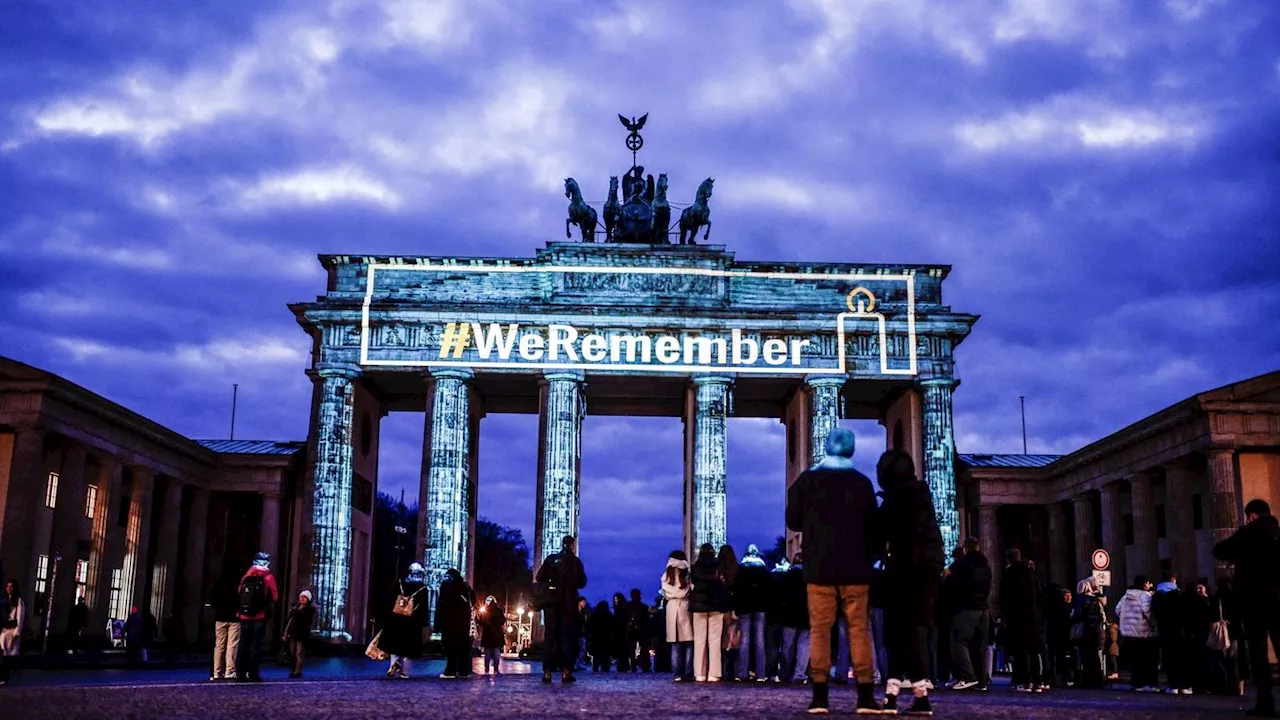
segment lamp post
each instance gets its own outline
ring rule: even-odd
[[[398,524],[394,528],[394,532],[397,534],[396,549],[395,579],[401,577],[402,570],[400,565],[401,551],[404,537],[407,533],[407,527]]]

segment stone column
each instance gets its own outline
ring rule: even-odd
[[[1198,575],[1197,547],[1192,506],[1192,466],[1183,458],[1166,465],[1166,507],[1167,530],[1172,556],[1172,567],[1183,587],[1193,587]]]
[[[282,567],[283,565],[278,557],[280,533],[281,505],[281,493],[264,493],[262,497],[261,510],[259,551],[267,553],[271,558],[273,567]]]
[[[420,494],[420,537],[425,538],[424,566],[427,572],[431,596],[433,618],[435,591],[450,568],[466,574],[469,562],[468,513],[466,492],[470,483],[471,433],[471,390],[469,384],[473,375],[470,370],[459,368],[440,368],[430,370],[431,382],[428,398],[429,448],[429,467],[425,485]]]
[[[1131,501],[1134,533],[1135,559],[1134,567],[1130,569],[1131,574],[1145,574],[1152,583],[1160,582],[1160,563],[1153,491],[1152,492],[1153,473],[1145,472],[1130,477]]]
[[[161,516],[152,520],[159,523],[158,545],[155,551],[151,605],[151,611],[162,628],[169,616],[175,609],[175,596],[177,584],[177,566],[179,550],[179,538],[182,504],[182,486],[175,478],[167,478],[164,485],[160,512]]]
[[[732,411],[732,377],[725,375],[694,375],[688,391],[685,420],[686,451],[685,460],[685,546],[691,557],[695,557],[698,549],[703,543],[710,543],[718,549],[727,542],[726,462],[727,454],[727,421]]]
[[[1127,573],[1126,549],[1120,489],[1119,483],[1110,483],[1100,488],[1101,506],[1101,522],[1103,546],[1110,555],[1110,570],[1112,574],[1112,585],[1108,594],[1113,607],[1124,593],[1131,580]]]
[[[55,634],[63,631],[69,618],[68,614],[76,599],[76,581],[75,572],[79,556],[78,543],[85,517],[84,475],[87,452],[84,446],[72,443],[64,452],[60,471],[53,527],[53,550],[61,552],[62,560],[57,569],[57,585],[52,609],[53,617],[52,627]],[[55,555],[50,552],[51,563]]]
[[[959,382],[952,378],[933,378],[921,381],[924,397],[924,477],[932,493],[936,516],[945,547],[954,548],[959,542],[959,520],[956,508],[956,483],[954,461],[955,452],[953,434],[952,395]]]
[[[186,602],[183,608],[183,623],[187,638],[199,641],[203,628],[202,618],[205,595],[204,584],[207,540],[206,539],[210,491],[203,488],[193,488],[184,568],[185,598]]]
[[[1062,503],[1053,502],[1047,505],[1049,557],[1049,575],[1052,582],[1060,587],[1075,589],[1071,579],[1070,550],[1065,512]]]
[[[329,366],[317,370],[323,382],[317,417],[312,516],[313,534],[311,586],[317,611],[314,634],[322,638],[350,640],[352,629],[346,628],[346,607],[350,578],[351,533],[353,480],[352,459],[352,417],[354,381],[359,375],[358,368]]]
[[[1209,493],[1206,517],[1211,534],[1212,543],[1216,544],[1230,537],[1240,524],[1240,507],[1237,494],[1237,476],[1234,450],[1229,448],[1216,448],[1210,450],[1208,456],[1208,477]],[[1223,576],[1227,571],[1227,564],[1215,560],[1215,573],[1214,578]]]
[[[90,628],[103,628],[109,615],[111,567],[110,556],[111,535],[119,532],[114,513],[121,489],[121,464],[112,456],[99,457],[99,470],[96,482],[98,489],[97,503],[91,528],[91,546],[89,558],[87,602],[90,608]]]
[[[979,505],[979,532],[978,539],[981,545],[982,551],[987,557],[990,563],[992,571],[992,582],[991,595],[994,596],[999,586],[999,580],[1004,564],[1003,549],[999,547],[998,532],[997,505]]]
[[[819,375],[806,377],[805,381],[810,395],[811,420],[810,425],[810,441],[811,463],[817,464],[825,455],[825,444],[828,436],[844,416],[845,412],[844,389],[846,378],[842,376]]]
[[[130,469],[133,477],[130,506],[125,542],[125,552],[121,590],[123,597],[127,598],[131,607],[136,606],[141,610],[149,607],[146,596],[149,568],[147,564],[150,534],[152,499],[154,480],[151,470],[133,465]]]
[[[32,565],[32,540],[38,503],[42,500],[45,487],[44,477],[46,473],[44,453],[45,431],[40,428],[17,428],[15,433],[7,495],[0,498],[4,510],[0,518],[0,554],[8,578],[18,581],[25,598],[33,598],[34,576],[35,569]],[[28,617],[35,613],[28,611]]]
[[[1096,549],[1095,540],[1095,524],[1096,520],[1093,512],[1092,501],[1088,494],[1081,494],[1072,498],[1074,521],[1076,573],[1079,577],[1072,579],[1076,581],[1084,578],[1092,572],[1092,553]]]
[[[581,434],[586,405],[581,372],[558,371],[545,373],[540,385],[538,477],[534,564],[535,572],[547,556],[560,550],[564,536],[579,536]]]

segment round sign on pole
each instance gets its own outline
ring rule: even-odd
[[[1096,549],[1092,555],[1092,563],[1095,570],[1105,570],[1109,568],[1110,558],[1108,552],[1103,549]]]

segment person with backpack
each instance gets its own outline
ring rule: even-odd
[[[1273,676],[1267,649],[1268,637],[1274,647],[1280,648],[1280,525],[1266,500],[1254,499],[1244,506],[1246,524],[1230,537],[1216,544],[1211,551],[1215,559],[1234,564],[1234,588],[1244,629],[1248,651],[1256,685],[1256,706],[1245,714],[1258,717],[1278,717],[1273,694]]]
[[[261,682],[260,669],[263,642],[269,619],[279,598],[277,581],[270,569],[270,556],[264,552],[258,552],[252,565],[241,579],[238,592],[239,600],[237,614],[240,624],[239,656],[237,662],[240,682]]]
[[[539,608],[543,613],[545,650],[542,683],[551,683],[553,671],[560,670],[562,683],[573,683],[576,679],[573,675],[577,651],[578,616],[577,605],[580,590],[586,586],[587,579],[582,562],[576,555],[576,539],[572,536],[564,536],[561,552],[549,555],[538,569],[536,581],[542,588]]]
[[[388,678],[409,679],[410,661],[420,658],[422,654],[423,629],[429,624],[429,608],[425,569],[421,564],[414,562],[409,567],[406,577],[393,585],[392,594],[395,600],[382,620],[378,642],[379,648],[388,654],[390,663],[386,673]]]

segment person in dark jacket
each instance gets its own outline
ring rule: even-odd
[[[440,586],[436,610],[435,629],[440,635],[446,659],[446,668],[439,678],[444,679],[466,678],[472,674],[471,642],[472,611],[475,604],[475,595],[459,571],[451,568]]]
[[[782,628],[779,665],[779,673],[781,681],[801,683],[806,681],[810,654],[809,621],[807,598],[807,586],[804,580],[803,553],[797,552],[790,567],[782,576],[778,591],[779,623]]]
[[[303,665],[307,644],[310,640],[317,609],[312,602],[312,593],[308,590],[304,590],[299,595],[298,602],[289,609],[283,634],[281,638],[293,660],[293,664],[290,674],[290,678],[301,678]]]
[[[988,687],[990,683],[990,670],[986,660],[990,626],[989,598],[992,590],[992,570],[977,538],[970,537],[964,541],[965,555],[954,566],[950,575],[956,608],[951,631],[951,648],[952,668],[955,679],[952,689],[959,690]]]
[[[1227,623],[1231,645],[1224,658],[1226,678],[1226,694],[1240,696],[1244,694],[1244,680],[1249,674],[1248,655],[1241,618],[1238,597],[1234,590],[1233,578],[1226,576],[1218,578],[1216,598],[1221,609],[1223,618]]]
[[[1017,548],[1011,548],[1006,553],[1006,565],[1000,583],[998,604],[1002,618],[1006,653],[1010,656],[1013,668],[1011,683],[1013,691],[1032,692],[1039,686],[1039,658],[1044,649],[1040,645],[1040,630],[1041,624],[1039,586],[1036,579]]]
[[[549,606],[542,607],[546,647],[543,664],[543,683],[551,683],[553,671],[560,670],[562,683],[574,683],[573,669],[576,665],[578,622],[577,602],[580,590],[586,586],[587,578],[582,562],[576,555],[576,539],[572,536],[564,536],[561,552],[550,555],[544,560],[537,573],[536,582],[549,584],[553,589]]]
[[[769,602],[770,572],[756,545],[750,544],[741,561],[732,588],[733,609],[738,618],[738,625],[742,641],[739,649],[738,680],[745,681],[753,674],[758,682],[765,682],[767,678],[765,667],[765,636],[766,614]]]
[[[1151,603],[1151,612],[1156,622],[1162,662],[1167,680],[1167,691],[1171,694],[1192,694],[1193,676],[1187,665],[1188,626],[1187,617],[1188,604],[1178,584],[1177,574],[1171,572],[1165,574],[1162,582],[1157,585]]]
[[[928,639],[934,620],[944,559],[943,541],[936,520],[931,492],[927,484],[917,479],[911,455],[901,450],[892,450],[883,454],[877,464],[877,477],[884,494],[879,521],[885,539],[883,580],[885,639],[888,649],[888,667],[884,708],[886,712],[897,709],[897,696],[903,687],[910,689],[914,697],[908,712],[919,714],[932,713],[928,690],[931,684],[928,651]]]
[[[705,543],[700,547],[698,556],[690,571],[691,591],[689,597],[689,608],[693,619],[694,651],[694,675],[697,682],[719,682],[722,677],[722,644],[724,625],[724,616],[732,607],[729,588],[713,545]]]
[[[614,619],[607,602],[602,601],[597,604],[590,617],[587,624],[587,630],[588,652],[592,659],[592,672],[607,672],[611,669],[614,628]]]
[[[70,610],[67,629],[68,649],[73,655],[77,651],[82,649],[84,634],[89,622],[89,609],[86,603],[84,595],[80,595]]]
[[[1076,687],[1088,689],[1098,689],[1105,686],[1105,678],[1103,657],[1106,625],[1105,597],[1091,575],[1083,579],[1078,583],[1073,603],[1072,623],[1081,627],[1080,636],[1075,642],[1079,658],[1079,673],[1076,683]]]
[[[935,686],[949,683],[953,677],[951,662],[951,645],[950,641],[952,622],[956,612],[954,570],[964,555],[963,546],[957,546],[951,550],[950,563],[944,573],[939,591],[939,599],[935,613],[937,624],[936,631],[931,633],[930,649],[932,678]]]
[[[631,662],[632,670],[639,672],[648,672],[652,671],[651,650],[651,637],[649,633],[650,614],[648,605],[644,603],[639,589],[632,589],[630,599],[626,605],[626,639],[627,653]]]
[[[853,467],[854,434],[846,428],[832,428],[824,444],[825,458],[812,468],[801,473],[789,489],[786,516],[788,529],[803,533],[805,569],[811,626],[810,676],[814,683],[810,712],[826,712],[828,705],[828,675],[831,664],[831,633],[838,611],[846,618],[850,650],[857,679],[857,710],[866,713],[881,710],[874,696],[874,658],[869,623],[869,590],[874,556],[883,545],[877,521],[877,503],[871,481]]]
[[[1256,704],[1249,714],[1265,717],[1277,717],[1273,691],[1273,676],[1267,650],[1268,637],[1274,647],[1280,648],[1280,526],[1266,501],[1254,498],[1245,507],[1246,524],[1230,537],[1216,544],[1212,551],[1215,559],[1234,564],[1234,588],[1236,603],[1242,620],[1249,657],[1257,689]]]
[[[632,673],[633,650],[629,647],[630,633],[630,613],[625,596],[619,592],[612,595],[612,615],[614,622],[612,633],[613,643],[611,650],[617,672],[622,673]]]
[[[1074,604],[1074,595],[1071,589],[1054,587],[1045,605],[1046,634],[1050,667],[1050,686],[1060,688],[1075,684],[1075,664],[1070,634],[1072,609]]]
[[[381,619],[379,647],[390,656],[387,677],[407,679],[411,663],[422,656],[423,629],[429,624],[429,601],[425,570],[421,564],[415,562],[410,565],[406,577],[401,581],[394,583],[390,593],[392,598],[405,598],[407,603],[398,614],[393,607],[387,608]]]
[[[495,676],[500,675],[501,652],[504,644],[505,626],[506,621],[505,612],[493,596],[489,596],[483,606],[479,625],[481,637],[481,647],[484,654],[484,670],[486,675],[492,672]]]

